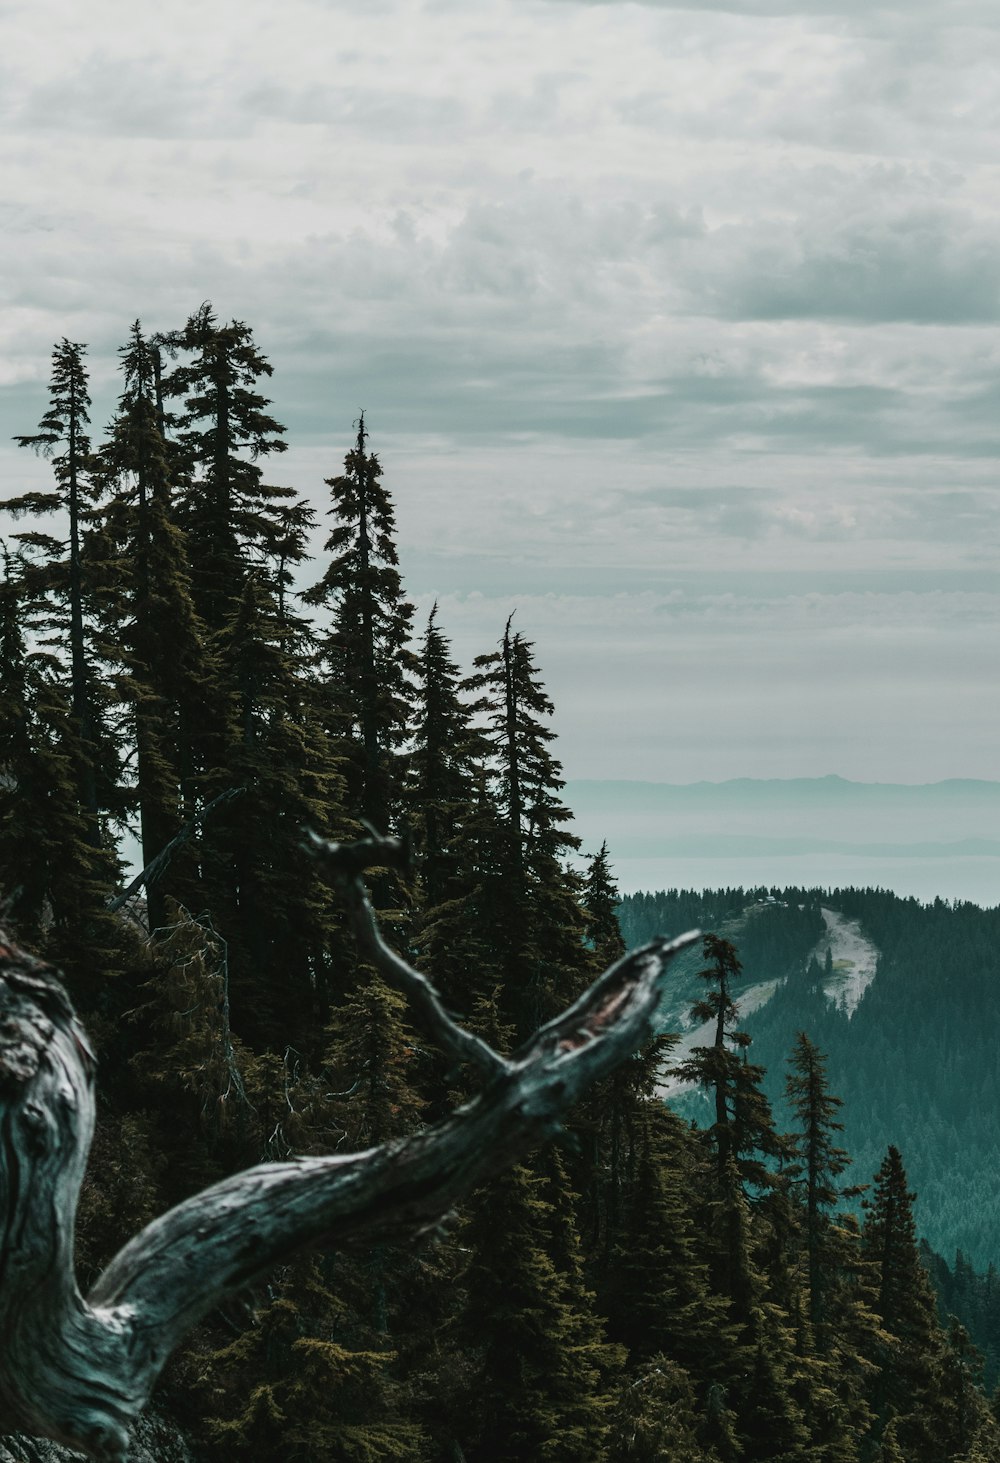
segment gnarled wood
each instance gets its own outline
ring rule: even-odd
[[[364,868],[399,859],[399,844],[374,837],[353,845],[314,844],[346,895],[365,955],[410,996],[420,1025],[457,1059],[474,1062],[487,1077],[483,1094],[438,1125],[414,1137],[359,1153],[260,1165],[216,1184],[152,1222],[113,1259],[85,1300],[75,1285],[73,1235],[77,1199],[92,1133],[94,1058],[55,971],[0,939],[0,1415],[8,1427],[55,1439],[88,1453],[97,1463],[117,1463],[127,1457],[128,1435],[168,1356],[190,1328],[226,1295],[256,1280],[293,1251],[314,1241],[370,1243],[409,1238],[439,1221],[463,1195],[557,1131],[564,1113],[586,1089],[653,1036],[662,974],[671,957],[699,936],[654,942],[620,960],[562,1015],[539,1030],[508,1060],[451,1022],[428,982],[383,942],[360,880]]]

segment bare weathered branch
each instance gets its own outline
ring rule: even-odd
[[[87,1039],[53,970],[0,939],[0,1414],[10,1427],[63,1441],[101,1463],[118,1463],[127,1456],[127,1438],[169,1354],[192,1326],[227,1295],[258,1279],[295,1250],[320,1240],[345,1245],[408,1239],[439,1222],[464,1194],[554,1134],[580,1094],[654,1036],[663,973],[672,956],[699,937],[653,942],[621,959],[560,1017],[545,1025],[508,1061],[453,1026],[426,980],[386,947],[365,898],[352,909],[366,955],[412,999],[424,1025],[452,1054],[477,1063],[490,1077],[482,1095],[422,1134],[358,1153],[264,1164],[222,1181],[155,1220],[117,1254],[85,1300],[76,1286],[73,1263],[74,1214],[92,1132],[94,1061]],[[359,860],[391,851],[368,839],[366,848],[345,846],[338,875],[348,898],[360,877]],[[320,850],[337,868],[337,845]]]
[[[360,951],[388,982],[408,998],[414,1023],[449,1056],[476,1066],[489,1077],[508,1070],[508,1062],[478,1037],[459,1026],[449,1017],[431,983],[387,944],[383,938],[362,878],[364,871],[374,867],[401,867],[408,856],[400,839],[380,836],[371,828],[367,838],[346,845],[325,840],[307,829],[308,848],[329,868],[346,903]]]
[[[189,841],[198,828],[215,808],[245,793],[246,787],[232,787],[221,792],[187,821],[178,832],[152,860],[136,875],[125,889],[108,900],[107,907],[112,912],[119,910],[142,888],[150,886],[164,873],[175,851]]]

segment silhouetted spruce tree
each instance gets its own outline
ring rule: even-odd
[[[713,1024],[713,1045],[695,1047],[676,1070],[682,1079],[708,1088],[713,1100],[715,1121],[708,1133],[714,1152],[715,1177],[708,1220],[715,1236],[713,1270],[716,1285],[733,1301],[735,1317],[748,1324],[760,1299],[760,1278],[753,1263],[750,1224],[750,1201],[758,1202],[774,1188],[772,1162],[787,1155],[787,1146],[775,1131],[769,1103],[761,1087],[764,1071],[745,1059],[751,1037],[734,1027],[739,1014],[732,996],[732,984],[743,970],[734,944],[713,934],[704,938],[704,955],[711,962],[698,973],[708,986],[708,994],[691,1008],[694,1021]]]
[[[319,638],[318,662],[325,685],[333,728],[345,763],[349,810],[383,833],[395,829],[403,795],[404,762],[401,753],[411,731],[413,658],[409,648],[413,607],[404,598],[395,543],[395,517],[391,497],[381,481],[382,469],[377,456],[367,450],[368,434],[362,414],[355,444],[344,460],[345,473],[326,481],[332,492],[334,528],[324,547],[333,556],[321,580],[307,592],[306,601],[331,611],[331,625]]]
[[[409,754],[404,810],[411,838],[416,875],[416,904],[410,936],[420,967],[428,971],[443,999],[467,1021],[477,1001],[490,997],[496,982],[491,953],[483,931],[483,869],[488,849],[495,843],[496,811],[483,792],[485,747],[483,738],[473,723],[473,712],[447,641],[439,625],[436,605],[431,613],[416,662],[416,694],[413,739]]]
[[[626,948],[617,916],[619,899],[617,887],[612,876],[606,840],[590,861],[585,878],[582,897],[583,907],[589,918],[587,938],[593,953],[593,970],[598,974],[624,955]]]
[[[279,613],[272,585],[252,571],[245,578],[238,612],[217,637],[220,684],[228,699],[229,725],[227,763],[213,778],[244,790],[213,815],[203,832],[200,844],[206,890],[216,926],[229,943],[234,1025],[251,1044],[281,1049],[289,1043],[315,1056],[328,1002],[354,981],[354,949],[341,932],[337,907],[321,880],[314,878],[301,848],[303,827],[322,828],[329,836],[344,837],[343,785],[328,739],[320,698],[306,671],[306,648],[295,624]]]
[[[942,1409],[944,1341],[930,1284],[919,1258],[912,1207],[915,1196],[909,1191],[900,1151],[891,1145],[876,1176],[871,1197],[865,1200],[864,1250],[876,1266],[878,1288],[876,1306],[882,1326],[891,1338],[882,1353],[880,1371],[872,1391],[878,1437],[893,1419],[895,1434],[909,1463],[930,1463],[939,1456],[938,1417]]]
[[[52,460],[56,488],[47,492],[31,492],[5,500],[2,506],[14,516],[56,513],[64,515],[65,539],[32,530],[14,535],[35,560],[23,559],[22,576],[36,606],[36,622],[44,635],[44,643],[65,657],[70,708],[77,754],[73,759],[76,797],[87,824],[87,838],[96,846],[105,841],[99,815],[112,802],[118,775],[118,751],[106,721],[107,693],[99,678],[88,622],[94,601],[85,563],[87,525],[96,491],[90,477],[89,384],[84,345],[64,339],[53,349],[48,406],[36,433],[16,436],[14,441]]]
[[[523,1165],[507,1171],[474,1200],[463,1238],[473,1255],[464,1281],[468,1299],[463,1328],[464,1346],[470,1361],[469,1388],[463,1405],[464,1423],[455,1426],[468,1463],[521,1463],[526,1458],[551,1460],[555,1463],[597,1463],[602,1460],[613,1394],[603,1374],[614,1351],[596,1339],[594,1319],[581,1315],[581,1298],[551,1258],[552,1204],[544,1196],[544,1182]]]
[[[225,760],[228,748],[218,664],[193,604],[186,537],[174,519],[179,455],[164,438],[156,394],[156,353],[136,320],[120,356],[123,386],[109,440],[95,457],[96,469],[110,496],[102,515],[109,546],[108,581],[103,590],[102,621],[106,640],[120,664],[119,693],[130,708],[135,759],[134,792],[144,867],[151,864],[212,795],[212,772]],[[178,895],[197,907],[201,902],[195,840],[189,840],[174,851],[166,868],[145,887],[150,929],[164,925],[167,895]]]
[[[559,798],[563,783],[560,765],[549,749],[555,735],[546,722],[553,710],[534,662],[531,644],[512,631],[509,620],[498,651],[476,658],[477,673],[469,682],[478,693],[492,755],[493,790],[500,812],[496,849],[487,870],[485,920],[489,941],[497,954],[502,1018],[512,1023],[518,1041],[568,1003],[584,985],[589,967],[585,941],[585,918],[580,904],[581,882],[562,861],[580,842],[563,827],[572,815]]]
[[[836,1181],[849,1165],[849,1154],[834,1141],[834,1135],[844,1129],[836,1116],[842,1104],[828,1089],[825,1057],[804,1032],[799,1032],[786,1081],[786,1093],[797,1120],[797,1127],[791,1141],[794,1155],[793,1186],[804,1209],[804,1234],[807,1260],[809,1317],[821,1350],[826,1348],[826,1338],[822,1329],[825,1318],[824,1294],[829,1280],[830,1259],[827,1242],[830,1229],[829,1213],[836,1205],[840,1196]]]
[[[247,570],[252,566],[274,583],[281,582],[290,560],[304,557],[305,523],[288,522],[295,495],[291,488],[266,485],[258,461],[285,450],[284,427],[265,411],[271,402],[257,390],[259,379],[272,375],[273,368],[256,346],[251,328],[239,320],[222,325],[208,302],[200,307],[171,341],[188,356],[162,379],[162,393],[169,399],[181,398],[182,406],[176,417],[177,440],[185,458],[186,478],[178,493],[179,519],[188,536],[195,604],[210,631],[219,630],[235,613]]]
[[[674,1040],[664,1035],[620,1065],[606,1080],[596,1085],[581,1104],[573,1130],[580,1143],[580,1156],[574,1167],[574,1178],[582,1193],[581,1226],[599,1276],[618,1240],[624,1192],[635,1176],[636,1155],[646,1128],[646,1113],[663,1061]],[[596,977],[626,952],[617,917],[618,893],[611,873],[606,844],[590,862],[582,893],[582,905],[588,919],[587,937],[592,975]]]

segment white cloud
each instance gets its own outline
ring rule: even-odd
[[[476,619],[463,596],[479,584],[493,612],[516,600],[558,628],[542,660],[566,702],[567,754],[593,770],[620,745],[649,762],[669,730],[646,677],[667,624],[676,656],[667,679],[686,707],[673,724],[691,768],[717,757],[721,776],[761,768],[799,739],[818,770],[861,774],[904,737],[935,776],[989,761],[974,721],[982,709],[983,604],[949,599],[962,575],[978,595],[995,560],[1000,194],[993,165],[1000,92],[1000,21],[985,0],[911,7],[769,0],[697,5],[491,0],[478,4],[296,0],[167,0],[140,16],[122,0],[1,5],[0,440],[29,429],[42,413],[51,342],[65,335],[90,342],[98,425],[112,410],[116,348],[136,314],[153,329],[180,323],[203,299],[252,325],[277,371],[269,386],[293,444],[280,471],[318,500],[364,405],[398,499],[404,568],[418,593],[450,596],[461,627]],[[586,712],[589,682],[580,623],[594,645],[618,626],[606,663],[629,728]],[[41,468],[0,445],[0,469],[17,490]],[[878,603],[843,599],[856,575],[871,575]],[[673,597],[682,575],[703,576],[695,607]],[[959,737],[941,709],[943,689],[964,708]],[[862,727],[841,710],[864,695],[873,709]],[[786,579],[791,570],[815,580],[818,602]]]

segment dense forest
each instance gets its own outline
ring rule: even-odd
[[[781,1064],[798,1030],[806,1030],[827,1055],[831,1083],[844,1100],[844,1141],[853,1158],[858,1183],[871,1175],[889,1143],[896,1142],[906,1154],[909,1174],[920,1196],[920,1228],[936,1249],[953,1256],[957,1250],[983,1270],[1000,1255],[1000,1152],[994,1117],[1000,1109],[1000,1064],[995,1035],[1000,1026],[1000,909],[940,901],[927,905],[876,889],[737,889],[697,892],[675,891],[629,896],[621,902],[621,921],[628,943],[638,944],[656,932],[698,927],[723,932],[738,945],[743,969],[735,997],[761,981],[778,982],[769,1000],[740,1015],[753,1038],[755,1059],[769,1071],[764,1085],[781,1122],[790,1118],[782,1095]],[[879,952],[876,974],[851,1012],[825,988],[835,984],[823,908],[857,922]],[[666,1017],[669,1024],[683,1017],[694,985],[691,959],[680,968]],[[683,1109],[696,1117],[697,1103]]]
[[[262,388],[271,370],[249,327],[202,307],[178,331],[147,336],[137,321],[121,351],[121,396],[103,441],[93,443],[85,347],[65,339],[54,350],[48,406],[20,442],[52,459],[52,488],[7,497],[0,609],[0,876],[4,922],[22,942],[58,963],[99,1049],[101,1115],[78,1227],[78,1259],[85,1282],[139,1225],[197,1188],[257,1160],[361,1147],[418,1129],[469,1095],[473,1080],[415,1037],[400,997],[358,959],[339,909],[302,852],[304,827],[341,839],[369,824],[408,840],[411,871],[376,870],[371,889],[385,924],[469,1028],[508,1048],[567,1002],[639,933],[618,902],[605,847],[576,872],[548,699],[531,643],[508,621],[463,678],[436,613],[416,626],[398,565],[392,500],[362,417],[331,491],[324,561],[308,563],[314,509],[298,491],[267,481],[286,444]],[[807,951],[822,934],[818,896],[785,902],[732,938],[744,891],[675,897],[670,921],[711,929],[686,977],[692,1017],[711,1032],[680,1061],[679,1076],[703,1094],[704,1120],[692,1124],[657,1095],[673,1042],[667,1034],[603,1085],[572,1117],[560,1142],[489,1185],[420,1248],[309,1252],[202,1324],[168,1367],[158,1398],[212,1461],[494,1463],[674,1460],[895,1463],[996,1457],[1000,1434],[968,1327],[986,1340],[993,1276],[921,1251],[900,1138],[890,1136],[860,1184],[843,1145],[848,1116],[827,1073],[841,1049],[820,997],[782,1051],[770,1052],[767,1025],[783,996],[816,986]],[[871,933],[902,973],[919,946],[928,990],[948,922],[933,908],[913,934],[888,896]],[[743,965],[788,978],[750,1031],[737,1020]],[[972,978],[954,1011],[955,1041],[970,1041],[984,994]],[[890,1020],[915,1007],[923,988],[881,982]],[[926,1265],[965,1321],[941,1316]]]

